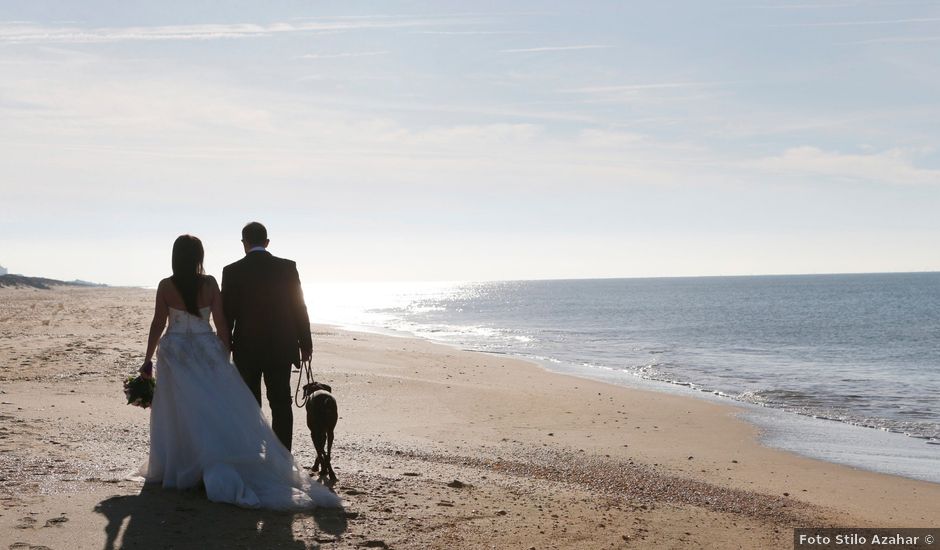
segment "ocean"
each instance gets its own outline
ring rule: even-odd
[[[874,274],[566,280],[441,283],[370,283],[335,285],[316,283],[308,286],[308,305],[315,320],[355,328],[379,329],[406,333],[472,350],[513,355],[538,361],[549,369],[611,382],[738,402],[749,411],[742,416],[762,427],[766,443],[811,456],[940,483],[940,273]]]

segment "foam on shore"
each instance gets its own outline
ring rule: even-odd
[[[735,407],[741,411],[737,415],[760,429],[760,442],[766,446],[833,463],[940,484],[940,445],[932,444],[923,439],[866,427],[850,425],[843,422],[815,418],[778,409],[737,401],[710,391],[699,391],[690,387],[643,378],[622,370],[590,366],[578,366],[540,358],[530,358],[547,370],[623,386],[713,401]]]

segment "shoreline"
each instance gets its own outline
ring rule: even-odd
[[[860,468],[873,473],[891,475],[940,485],[940,451],[937,440],[832,418],[826,418],[736,399],[732,396],[716,391],[697,388],[689,384],[671,382],[624,373],[605,367],[596,366],[576,368],[574,372],[551,368],[550,363],[522,357],[523,360],[530,360],[548,372],[573,376],[637,390],[675,395],[685,398],[708,401],[729,407],[739,419],[759,429],[758,442],[769,448],[837,465]],[[611,376],[604,378],[604,372],[609,372]]]
[[[0,467],[0,543],[101,549],[109,539],[119,548],[201,548],[193,539],[212,536],[221,547],[322,548],[390,547],[395,548],[501,547],[542,548],[628,547],[719,548],[733,547],[792,548],[792,528],[813,526],[932,527],[940,515],[940,485],[831,464],[762,446],[755,426],[736,416],[729,404],[618,386],[547,371],[535,363],[506,356],[462,351],[428,341],[314,326],[314,377],[332,384],[341,409],[333,462],[340,479],[335,488],[346,504],[343,516],[268,513],[209,503],[199,491],[163,491],[123,479],[147,455],[147,412],[123,404],[119,383],[139,359],[152,305],[152,291],[127,289],[55,290],[41,292],[0,290]],[[315,456],[300,410],[294,421],[295,457],[309,468]]]
[[[564,392],[576,389],[588,394],[602,396],[612,393],[624,394],[636,401],[655,404],[668,410],[657,413],[647,411],[644,418],[653,430],[638,425],[646,439],[666,438],[640,452],[644,464],[662,468],[673,474],[702,479],[698,474],[705,473],[707,482],[716,482],[723,474],[716,476],[700,468],[697,455],[674,454],[676,446],[698,449],[703,456],[725,456],[736,452],[759,454],[760,458],[753,469],[744,469],[746,476],[727,476],[728,486],[733,489],[765,491],[780,484],[778,495],[792,496],[785,488],[791,485],[791,472],[771,471],[768,477],[765,465],[779,464],[781,468],[813,473],[814,486],[826,495],[822,498],[807,498],[808,503],[825,508],[838,508],[860,514],[859,520],[867,515],[863,507],[846,506],[842,496],[844,482],[835,478],[864,479],[876,489],[887,490],[888,486],[900,484],[906,489],[922,486],[940,497],[940,484],[857,468],[806,456],[762,444],[759,426],[740,417],[744,409],[740,404],[715,397],[698,397],[681,392],[666,392],[608,382],[572,373],[553,371],[535,361],[513,355],[466,349],[416,336],[388,336],[381,334],[340,329],[331,325],[319,324],[313,328],[332,330],[355,341],[361,341],[370,335],[398,340],[417,348],[436,347],[446,358],[458,353],[487,357],[505,369],[510,362],[520,378],[528,380],[544,377],[550,386],[565,386]],[[668,434],[658,419],[676,419],[680,410],[707,418],[697,420],[694,430],[687,426],[673,426],[678,434]],[[614,451],[603,456],[612,457],[619,449],[588,441],[600,434],[586,434],[578,442],[578,452],[584,452],[591,446],[598,455],[601,450]],[[532,445],[545,444],[537,433]],[[932,507],[940,514],[940,499]],[[731,464],[740,465],[745,461],[731,459]],[[547,432],[548,437],[558,437],[559,433]],[[932,517],[925,513],[919,520],[927,520]],[[903,501],[907,496],[893,495]],[[517,434],[517,442],[526,441]],[[632,448],[635,444],[628,444],[621,448]],[[880,511],[876,517],[885,518]],[[722,446],[725,441],[735,443]],[[919,515],[923,509],[914,512]]]
[[[825,418],[790,410],[739,400],[730,395],[689,384],[644,377],[603,366],[578,366],[555,359],[511,352],[499,352],[469,348],[459,343],[436,339],[430,336],[386,327],[318,321],[314,324],[338,330],[425,341],[463,352],[491,355],[498,358],[506,357],[532,364],[551,374],[565,375],[615,386],[712,402],[730,407],[741,420],[759,429],[758,442],[769,448],[837,465],[860,468],[873,473],[891,475],[940,485],[940,453],[938,440],[832,418]],[[834,448],[820,448],[821,443]],[[886,462],[887,456],[895,462]]]

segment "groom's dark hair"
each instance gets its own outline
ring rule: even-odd
[[[248,245],[253,246],[264,245],[266,240],[268,239],[265,226],[258,222],[249,222],[242,230],[242,240]]]

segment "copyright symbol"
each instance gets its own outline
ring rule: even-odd
[[[928,544],[933,544],[935,540],[934,536],[932,535],[926,535],[924,539],[924,541]]]

